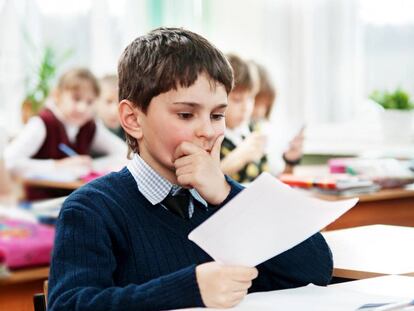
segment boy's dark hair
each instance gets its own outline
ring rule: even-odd
[[[257,71],[254,65],[245,61],[237,55],[233,54],[226,54],[226,56],[231,65],[233,70],[234,80],[234,91],[251,91],[257,89],[258,85],[258,76]]]
[[[153,97],[179,87],[189,87],[194,84],[200,74],[205,73],[211,80],[211,86],[215,87],[215,82],[223,85],[228,95],[233,86],[233,77],[231,67],[224,55],[206,39],[196,33],[180,28],[158,28],[145,35],[137,38],[127,46],[120,58],[118,66],[119,90],[119,100],[130,100],[145,113]],[[126,138],[130,151],[138,152],[137,140],[126,133]]]
[[[64,73],[59,79],[57,87],[59,91],[68,90],[76,90],[79,86],[80,81],[84,80],[90,82],[94,92],[96,96],[99,96],[100,90],[99,84],[96,78],[93,73],[89,70],[85,68],[72,68]]]

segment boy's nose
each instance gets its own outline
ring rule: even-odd
[[[82,112],[86,111],[87,105],[87,103],[83,101],[80,101],[76,106],[78,114],[79,113],[84,113]]]
[[[196,134],[199,137],[211,138],[214,137],[215,132],[212,124],[210,120],[206,121],[204,121],[200,123],[197,129]]]

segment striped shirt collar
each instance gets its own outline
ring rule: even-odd
[[[137,183],[139,191],[144,195],[144,197],[154,205],[158,204],[171,192],[177,192],[181,187],[170,182],[159,174],[144,161],[138,154],[134,153],[133,158],[128,162],[127,167]],[[209,205],[200,195],[194,188],[189,190],[193,198],[195,199],[206,207]]]

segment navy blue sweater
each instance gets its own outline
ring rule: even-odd
[[[58,220],[55,244],[50,273],[49,283],[48,310],[95,310],[159,310],[203,306],[195,274],[196,265],[211,261],[211,257],[186,237],[190,232],[215,212],[218,208],[210,207],[208,211],[196,207],[191,220],[184,220],[174,215],[160,205],[153,206],[139,191],[136,182],[128,170],[125,168],[119,172],[110,174],[92,182],[74,192],[65,202]],[[322,236],[318,233],[295,247],[273,258],[258,266],[259,275],[248,292],[273,290],[300,286],[310,283],[325,285],[329,283],[332,271],[332,257],[329,249]],[[244,188],[230,179],[231,191],[223,205]]]

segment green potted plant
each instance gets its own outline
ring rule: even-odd
[[[370,96],[371,99],[380,105],[383,109],[381,116],[381,124],[385,141],[395,143],[407,143],[411,141],[412,128],[414,103],[410,98],[408,93],[400,88],[397,88],[394,92],[382,91],[374,91]]]
[[[31,116],[36,115],[43,106],[45,101],[49,95],[52,83],[56,75],[58,66],[70,56],[71,51],[68,51],[59,57],[53,48],[47,45],[42,52],[39,63],[36,67],[33,77],[29,77],[28,90],[22,105],[22,119],[24,124]]]

